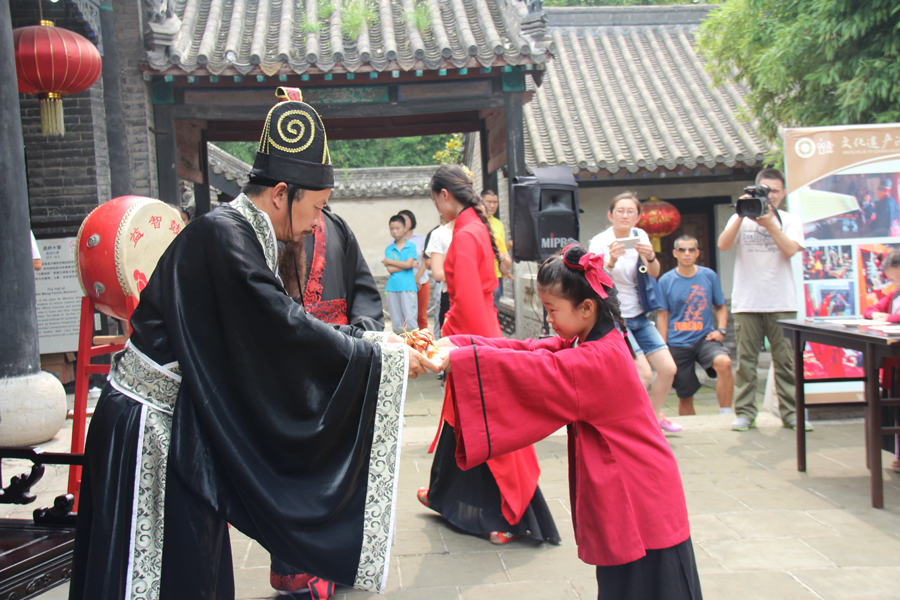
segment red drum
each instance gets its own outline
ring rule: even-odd
[[[76,269],[83,292],[91,298],[98,310],[117,319],[127,320],[126,296],[139,296],[153,272],[160,257],[184,225],[180,213],[173,207],[158,200],[137,196],[123,196],[111,200],[95,209],[86,217],[79,230],[76,243]]]

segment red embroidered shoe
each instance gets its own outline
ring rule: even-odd
[[[417,498],[420,502],[422,504],[426,507],[430,507],[428,497],[429,487],[421,487],[417,492]]]
[[[334,592],[334,583],[313,576],[309,581],[309,591],[312,600],[331,600]]]
[[[509,543],[517,539],[520,535],[507,532],[492,531],[489,538],[490,543],[497,545],[501,545]]]
[[[273,589],[285,592],[291,592],[305,590],[308,586],[310,575],[304,573],[286,574],[280,574],[270,570],[270,584]]]

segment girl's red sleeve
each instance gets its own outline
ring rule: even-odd
[[[461,469],[469,469],[487,460],[528,446],[550,435],[562,426],[579,419],[579,394],[571,373],[572,364],[577,362],[577,356],[560,356],[571,352],[555,353],[546,349],[526,352],[481,345],[477,342],[454,351],[451,356],[452,371],[447,378],[456,411],[457,462]]]
[[[531,351],[545,349],[554,352],[571,346],[571,342],[556,336],[539,340],[530,339],[522,340],[503,338],[462,335],[454,335],[449,337],[450,342],[455,346],[462,347],[473,345],[483,346],[506,349],[517,351]]]
[[[890,294],[883,297],[875,304],[864,309],[863,314],[863,318],[871,319],[874,312],[891,313],[890,305],[895,294]],[[889,321],[893,322],[890,317],[896,317],[900,318],[900,315],[890,315],[888,319]]]

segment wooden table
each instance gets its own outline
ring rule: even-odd
[[[871,499],[873,508],[883,508],[882,453],[882,436],[900,434],[900,427],[882,427],[882,406],[900,406],[900,398],[882,398],[880,392],[879,371],[885,358],[900,357],[900,336],[883,334],[850,326],[833,325],[821,320],[804,319],[800,320],[782,320],[777,322],[793,342],[795,375],[797,426],[796,430],[798,471],[806,471],[806,436],[804,420],[806,406],[804,388],[803,351],[807,342],[817,343],[860,351],[864,354],[867,459],[871,477]],[[808,380],[813,382],[822,380]]]

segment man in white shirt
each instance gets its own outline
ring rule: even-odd
[[[785,427],[796,428],[793,350],[776,321],[796,317],[797,303],[790,258],[803,247],[802,223],[799,217],[778,209],[785,196],[785,179],[780,170],[764,169],[757,175],[756,184],[769,186],[769,212],[755,219],[732,216],[718,240],[718,248],[724,251],[736,249],[732,303],[737,343],[738,369],[735,375],[734,405],[736,417],[731,430],[744,431],[755,426],[755,419],[758,412],[755,402],[758,360],[763,338],[767,338],[771,348],[780,413]],[[811,430],[810,424],[805,423],[806,430]]]

